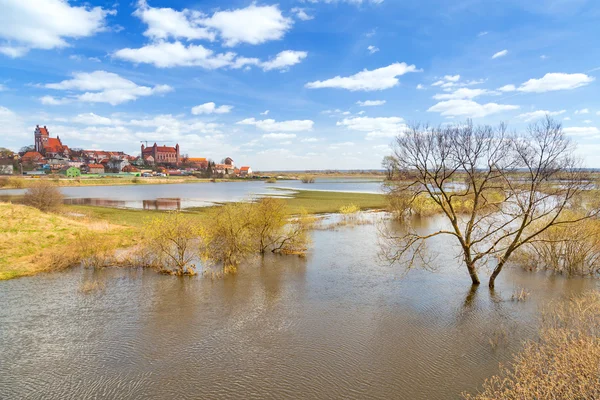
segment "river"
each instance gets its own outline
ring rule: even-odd
[[[304,184],[297,180],[287,180],[274,183],[266,183],[262,181],[241,181],[210,183],[160,184],[64,187],[61,188],[67,204],[79,204],[125,208],[170,210],[175,209],[209,206],[218,203],[232,201],[242,201],[254,197],[268,195],[284,196],[290,194],[289,190],[315,190],[368,193],[382,193],[382,181],[374,179],[340,178],[332,179],[318,179],[312,184]],[[24,189],[0,190],[0,200],[8,201],[13,196],[21,196],[25,193]]]
[[[181,278],[159,275],[149,270],[115,269],[91,270],[77,269],[0,282],[0,399],[76,399],[99,398],[155,399],[175,398],[186,399],[446,399],[457,398],[462,391],[472,391],[498,369],[498,363],[508,361],[524,340],[535,336],[539,308],[553,301],[599,286],[595,279],[573,279],[507,268],[500,276],[493,294],[485,286],[471,292],[468,274],[454,259],[455,251],[448,239],[438,237],[430,248],[436,252],[439,271],[433,273],[418,269],[405,274],[402,268],[378,264],[377,226],[370,224],[331,230],[318,230],[313,233],[313,245],[307,257],[271,256],[240,266],[238,274],[215,280],[205,277]],[[100,282],[104,289],[85,294],[80,288],[89,280]],[[522,287],[532,294],[523,302],[511,301],[512,292]],[[434,217],[426,224],[438,224]]]

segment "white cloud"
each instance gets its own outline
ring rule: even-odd
[[[583,122],[587,124],[591,124],[592,122],[593,121],[588,119],[583,121]]]
[[[383,0],[301,0],[302,2],[306,2],[315,4],[320,2],[323,3],[329,4],[340,3],[347,3],[351,4],[360,5],[364,3],[368,3],[376,5],[381,4],[385,1]]]
[[[222,105],[217,107],[214,102],[209,102],[201,105],[196,106],[191,109],[191,113],[194,115],[205,114],[222,114],[229,113],[234,107],[230,105]]]
[[[386,101],[384,100],[367,100],[365,101],[358,101],[356,104],[362,107],[376,106],[380,106],[386,104]]]
[[[379,51],[380,49],[372,45],[371,45],[370,46],[369,45],[367,49],[371,55],[372,54],[373,54]]]
[[[270,112],[270,110],[266,110],[263,112],[259,114],[261,115],[265,115],[265,116],[269,114]]]
[[[486,31],[481,31],[483,32],[479,32],[477,36],[480,37],[487,35],[490,32]]]
[[[546,116],[555,116],[563,114],[567,111],[565,110],[556,111],[540,110],[536,110],[538,111],[529,112],[518,115],[517,118],[524,119],[522,120],[526,121],[538,120]]]
[[[565,73],[548,73],[539,79],[531,79],[521,85],[518,90],[522,92],[527,92],[540,93],[561,90],[569,90],[581,87],[587,85],[595,80],[595,78],[582,73],[575,73],[571,74]]]
[[[569,127],[563,129],[564,133],[575,136],[584,136],[595,135],[600,134],[600,130],[598,128],[594,127]]]
[[[312,120],[296,120],[282,121],[278,122],[272,119],[261,120],[257,120],[254,118],[250,118],[237,122],[237,124],[242,125],[252,125],[264,131],[271,132],[275,132],[279,131],[284,132],[293,132],[308,131],[312,130],[314,123]]]
[[[215,29],[218,31],[226,46],[234,46],[240,43],[246,43],[256,45],[269,41],[282,39],[285,34],[293,26],[293,20],[283,16],[277,5],[263,6],[258,6],[253,4],[243,9],[229,10],[216,12],[209,18],[201,19],[201,24],[207,27]]]
[[[47,96],[43,96],[40,98],[40,102],[45,105],[62,105],[67,103],[71,101],[68,99],[58,99],[52,96],[46,95]]]
[[[441,115],[451,117],[457,117],[455,116],[477,118],[505,111],[518,109],[520,106],[512,105],[506,105],[494,103],[480,104],[472,100],[457,99],[439,102],[427,110],[430,112],[439,112]]]
[[[216,12],[210,17],[200,12],[187,9],[179,11],[169,8],[154,8],[149,6],[145,0],[140,0],[134,14],[149,26],[144,35],[154,40],[164,40],[169,38],[193,40],[204,39],[212,41],[218,36],[223,40],[225,46],[234,46],[240,43],[245,43],[257,45],[268,41],[281,39],[293,24],[292,20],[283,16],[277,5],[261,6],[254,4],[242,9],[225,10]]]
[[[283,140],[296,138],[296,134],[276,133],[270,133],[268,134],[263,134],[262,137],[264,139],[279,140]]]
[[[304,8],[300,8],[296,7],[289,10],[294,14],[295,14],[297,18],[303,21],[305,21],[312,20],[314,17],[310,15],[307,14],[305,9]]]
[[[347,77],[338,76],[324,81],[318,81],[307,83],[305,86],[312,89],[323,88],[337,88],[346,89],[352,91],[371,91],[388,89],[398,85],[399,81],[397,77],[410,72],[418,72],[417,68],[413,65],[408,65],[405,63],[395,63],[388,66],[370,71],[366,69],[354,75]]]
[[[563,121],[569,121],[572,119],[570,117],[567,117],[563,118]]]
[[[101,102],[115,105],[134,100],[140,97],[169,92],[173,89],[166,85],[158,85],[153,87],[139,86],[133,82],[114,73],[103,71],[96,71],[91,73],[74,73],[72,79],[67,80],[57,83],[51,83],[43,86],[47,88],[57,90],[80,91],[85,93],[71,96],[61,99],[55,99],[50,96],[45,96],[41,99],[44,104],[61,104],[68,101],[75,100],[86,102]]]
[[[232,65],[232,63],[236,55],[232,52],[215,54],[212,50],[208,49],[201,45],[196,45],[190,44],[186,46],[177,41],[172,43],[164,42],[153,43],[137,49],[125,48],[117,51],[113,54],[115,57],[135,63],[145,63],[152,64],[160,68],[168,68],[178,66],[199,66],[206,69],[216,69]]]
[[[274,58],[268,61],[260,63],[260,66],[266,71],[277,69],[285,69],[296,64],[300,63],[303,59],[307,57],[307,52],[301,51],[296,51],[286,50],[281,52]]]
[[[0,47],[0,52],[10,57],[19,57],[26,54],[29,49],[46,49],[60,48],[69,46],[68,39],[74,39],[91,36],[106,29],[106,16],[110,14],[116,14],[116,11],[102,9],[101,7],[91,7],[85,6],[73,7],[65,0],[26,1],[18,0],[3,0],[0,16],[0,37],[11,44]]]
[[[506,56],[508,54],[508,50],[505,49],[505,50],[500,51],[496,53],[492,56],[492,59],[494,59]]]
[[[4,84],[0,84],[0,92],[2,91],[6,91],[7,89],[7,88]]]
[[[212,41],[216,39],[216,33],[201,25],[201,20],[204,16],[201,12],[185,9],[179,11],[169,8],[154,8],[149,6],[145,0],[139,0],[138,7],[133,14],[142,20],[148,27],[144,35],[155,40],[161,40],[171,38],[177,39],[184,38],[188,40],[199,39],[204,39]]]
[[[394,137],[403,131],[406,127],[402,118],[398,117],[381,117],[377,118],[365,117],[358,117],[354,118],[347,118],[337,122],[336,126],[343,126],[351,130],[363,132],[367,132],[366,139],[385,138]]]
[[[577,110],[576,109],[575,114],[589,114],[590,112],[588,108],[583,108],[585,109]]]
[[[478,89],[460,88],[450,93],[437,94],[433,96],[434,99],[439,100],[462,99],[472,99],[479,96],[488,94],[496,94],[495,92],[491,92],[487,90],[483,89]]]
[[[308,137],[310,138],[305,138],[301,140],[301,142],[310,143],[312,143],[320,141],[320,139],[318,138],[312,137]]]
[[[302,61],[307,56],[307,52],[286,50],[281,52],[272,59],[264,62],[257,58],[237,57],[235,52],[217,53],[200,45],[189,44],[187,46],[178,41],[174,42],[159,41],[137,49],[127,48],[116,51],[113,55],[114,57],[135,63],[148,63],[160,68],[170,68],[180,66],[198,66],[210,70],[227,67],[236,68],[253,65],[261,67],[266,71],[276,69],[285,69]]]
[[[516,85],[510,84],[506,85],[505,85],[497,89],[498,91],[505,92],[513,92],[517,90],[515,86]]]
[[[112,118],[103,117],[93,113],[88,113],[84,114],[79,114],[71,120],[73,122],[88,125],[112,125],[120,123],[120,121],[111,119]]]
[[[418,84],[416,87],[416,89],[420,90],[424,90],[425,88],[422,84]]]
[[[444,80],[452,82],[458,82],[460,79],[460,75],[456,75],[450,76],[452,75],[446,75],[445,77],[444,75]]]

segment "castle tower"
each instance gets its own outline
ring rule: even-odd
[[[49,133],[46,126],[42,127],[38,125],[36,125],[36,129],[34,133],[34,139],[35,151],[36,151],[42,154],[44,153],[44,146],[48,141],[49,137]]]

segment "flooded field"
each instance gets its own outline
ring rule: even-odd
[[[222,202],[242,201],[252,197],[263,196],[284,196],[290,193],[289,189],[293,190],[298,189],[366,193],[382,193],[382,180],[349,178],[351,179],[321,179],[312,184],[304,184],[298,180],[281,181],[274,183],[266,183],[262,181],[244,181],[209,183],[195,183],[178,184],[95,186],[65,187],[61,188],[67,204],[77,204],[124,208],[170,210],[186,208],[208,206]],[[25,193],[24,189],[0,190],[0,201],[7,201],[16,196],[21,196]]]
[[[534,337],[539,309],[549,302],[599,286],[593,279],[573,279],[509,269],[500,276],[493,294],[484,286],[472,292],[466,271],[457,264],[453,247],[444,238],[431,246],[438,254],[438,272],[406,271],[378,263],[377,226],[369,224],[332,230],[315,230],[313,247],[306,258],[269,256],[240,267],[237,274],[214,280],[204,277],[184,279],[159,275],[152,271],[121,269],[87,270],[79,269],[0,282],[0,398],[64,399],[103,398],[158,399],[171,398],[376,399],[456,399],[462,391],[473,391],[485,378],[498,371],[498,363],[508,361],[526,339]],[[512,301],[513,292],[523,287],[530,294],[525,301]]]

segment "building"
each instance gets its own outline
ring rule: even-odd
[[[103,174],[105,171],[105,169],[103,165],[101,164],[89,164],[88,163],[87,168],[89,174]]]
[[[241,167],[240,168],[240,176],[249,176],[253,174],[252,169],[248,166],[243,166]]]
[[[8,158],[1,158],[0,161],[0,175],[12,175],[14,172],[13,160]]]
[[[152,157],[155,164],[170,164],[179,165],[181,161],[179,145],[178,144],[174,147],[162,146],[158,146],[155,142],[154,145],[150,147],[141,146],[141,155],[144,160],[147,160],[147,157]]]
[[[67,145],[63,145],[59,137],[55,138],[51,138],[48,130],[46,126],[40,127],[38,124],[34,133],[34,139],[35,151],[43,155],[48,158],[55,158],[60,157],[69,158],[70,154],[70,150]]]
[[[208,160],[205,158],[188,158],[187,163],[193,168],[200,169],[204,169],[208,168]]]
[[[214,168],[214,173],[218,174],[222,174],[226,175],[233,174],[235,168],[231,165],[225,164],[216,164]]]
[[[22,163],[28,164],[41,163],[44,159],[43,155],[36,151],[29,151],[31,152],[26,152],[21,158]]]

